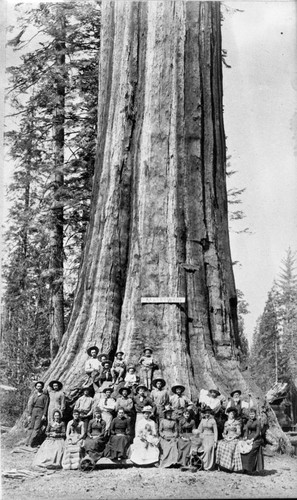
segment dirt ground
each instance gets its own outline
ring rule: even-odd
[[[37,477],[22,479],[3,477],[5,471],[25,469],[35,471],[31,466],[34,454],[24,451],[20,453],[14,453],[2,443],[1,454],[2,468],[2,499],[25,500],[59,500],[128,499],[157,499],[244,498],[297,498],[297,456],[276,455],[272,457],[265,456],[265,470],[257,475],[250,476],[238,473],[228,473],[220,471],[207,472],[203,471],[193,472],[176,469],[143,468],[129,467],[131,468],[96,469],[92,472],[72,471],[48,471]]]

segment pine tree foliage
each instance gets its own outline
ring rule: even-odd
[[[35,372],[49,363],[51,290],[62,282],[66,293],[64,299],[66,324],[70,313],[89,214],[96,141],[97,110],[98,56],[100,36],[100,8],[98,2],[42,3],[34,10],[22,5],[17,29],[20,34],[9,44],[22,52],[20,65],[9,68],[10,82],[7,92],[16,125],[5,134],[10,156],[15,166],[12,183],[9,188],[10,208],[8,229],[6,235],[6,246],[4,270],[6,284],[5,303],[4,347],[8,364],[8,379],[14,379],[18,384],[29,375],[35,376]],[[61,208],[62,217],[63,257],[63,274],[52,268],[52,241],[54,209]],[[55,134],[59,133],[58,123],[64,135],[59,159],[55,142]],[[64,64],[57,64],[57,57],[64,58]],[[64,37],[61,41],[61,24],[63,24]],[[62,103],[59,88],[64,90]],[[59,175],[62,182],[56,183]]]

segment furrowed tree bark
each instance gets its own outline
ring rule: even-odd
[[[68,386],[74,383],[86,359],[86,348],[93,343],[111,355],[120,347],[132,363],[137,360],[145,344],[151,344],[159,361],[160,370],[169,384],[180,381],[193,396],[201,388],[215,384],[225,391],[235,384],[245,390],[246,383],[240,372],[234,350],[239,341],[237,332],[236,297],[229,246],[225,176],[226,164],[222,101],[220,10],[218,2],[112,2],[103,4],[102,13],[98,130],[98,149],[93,194],[93,208],[74,306],[67,333],[47,376],[61,378]],[[186,304],[140,304],[143,296],[185,296]]]
[[[195,400],[200,389],[216,386],[226,397],[234,387],[255,397],[262,395],[257,387],[251,387],[247,373],[243,376],[237,354],[240,343],[237,320],[237,300],[231,261],[228,227],[226,181],[226,152],[223,113],[220,7],[218,2],[106,2],[102,3],[102,24],[99,75],[98,138],[90,223],[71,318],[57,354],[43,380],[61,379],[66,391],[77,384],[87,358],[86,349],[93,344],[112,357],[118,349],[124,350],[128,362],[137,362],[145,344],[150,344],[159,363],[159,374],[165,378],[169,387],[176,382],[185,385],[187,394]],[[162,304],[141,303],[141,297],[185,297],[185,304],[168,303]],[[268,421],[279,430],[273,411]],[[286,449],[290,448],[289,442],[280,431]]]

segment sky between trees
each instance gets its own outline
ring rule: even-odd
[[[231,157],[231,169],[239,172],[232,177],[232,185],[247,190],[242,196],[242,209],[246,215],[246,219],[233,225],[237,231],[248,226],[252,234],[231,234],[232,259],[241,261],[235,268],[236,287],[243,291],[251,312],[245,319],[247,338],[251,339],[256,320],[262,311],[273,281],[279,271],[280,262],[287,248],[297,249],[297,209],[296,140],[294,136],[297,123],[296,95],[297,89],[296,19],[297,5],[295,1],[248,2],[228,1],[227,7],[239,9],[244,12],[225,12],[223,27],[223,48],[228,51],[227,63],[233,68],[224,70],[224,93],[225,127],[227,138],[228,153]],[[14,0],[7,0],[7,25],[14,24]],[[15,56],[10,48],[6,52],[6,65],[15,64]],[[7,164],[5,164],[4,181],[7,182]]]

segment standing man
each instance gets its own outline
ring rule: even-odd
[[[29,399],[28,403],[29,423],[29,434],[26,441],[26,446],[32,446],[41,428],[43,423],[46,419],[47,412],[48,408],[49,400],[48,396],[43,392],[44,384],[41,380],[35,383],[35,390],[33,394]]]

